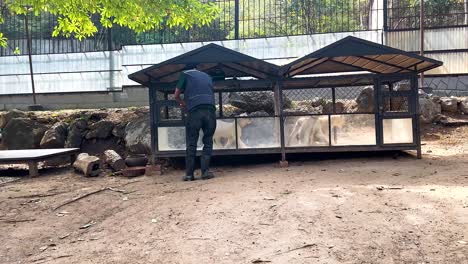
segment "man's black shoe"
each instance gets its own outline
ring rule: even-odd
[[[192,175],[193,176],[185,176],[183,177],[183,181],[194,181],[195,179],[196,178]]]
[[[202,180],[206,180],[211,179],[215,177],[213,173],[211,172],[205,172],[201,177]]]

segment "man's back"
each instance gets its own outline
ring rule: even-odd
[[[215,105],[215,101],[213,89],[213,84],[211,76],[203,72],[196,70],[183,71],[180,83],[178,86],[183,90],[184,94],[184,99],[187,105],[187,110],[190,111],[198,106],[203,105]]]

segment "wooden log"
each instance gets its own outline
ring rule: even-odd
[[[125,162],[119,154],[113,150],[107,150],[104,152],[105,162],[111,166],[114,171],[118,171],[122,170],[126,168],[126,166]]]
[[[90,177],[98,176],[101,170],[101,162],[99,158],[94,156],[91,156],[86,153],[82,153],[77,156],[77,157],[74,163],[73,162],[73,167],[77,170],[81,172],[86,176],[92,176]]]

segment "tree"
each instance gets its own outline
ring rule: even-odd
[[[188,29],[196,25],[203,26],[209,24],[219,14],[219,8],[213,3],[203,3],[198,0],[82,0],[78,1],[74,0],[0,0],[0,24],[3,23],[3,19],[6,14],[11,14],[15,16],[23,16],[31,13],[38,17],[41,13],[49,13],[57,17],[57,23],[51,35],[55,37],[61,35],[67,37],[74,37],[80,40],[94,35],[98,30],[96,24],[93,20],[93,17],[99,17],[99,23],[106,28],[110,28],[114,25],[127,28],[135,32],[144,32],[169,27],[180,27]],[[6,47],[7,43],[7,39],[1,31],[0,33],[0,46]]]

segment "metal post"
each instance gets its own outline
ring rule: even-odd
[[[285,143],[284,123],[285,119],[284,120],[283,105],[283,99],[282,86],[281,81],[278,80],[275,85],[274,87],[275,107],[275,119],[279,118],[280,139],[281,149],[281,160],[280,165],[283,167],[287,166],[286,156]]]
[[[420,55],[423,56],[424,56],[424,0],[420,0]],[[424,73],[421,73],[420,76],[420,88],[423,88],[424,86]]]
[[[383,22],[384,30],[384,31],[388,31],[388,20],[387,22],[388,14],[388,0],[383,0],[383,16],[384,24]]]
[[[37,104],[35,88],[34,76],[33,71],[32,58],[32,54],[31,41],[28,23],[28,18],[26,13],[25,18],[25,26],[27,41],[27,45],[29,60],[30,73],[32,88],[33,104],[35,105]]]
[[[235,0],[234,20],[234,31],[235,35],[234,37],[235,39],[239,39],[239,7],[240,3],[239,0]]]
[[[412,76],[410,81],[411,83],[411,87],[413,94],[413,96],[411,96],[411,101],[410,106],[412,103],[413,107],[410,108],[412,108],[414,117],[413,120],[414,124],[413,125],[413,141],[416,143],[417,159],[421,159],[422,157],[421,143],[420,126],[419,104],[419,96],[417,82],[417,78],[416,76]]]
[[[150,117],[151,140],[151,150],[152,156],[151,160],[152,164],[155,164],[156,160],[157,144],[157,126],[158,124],[157,119],[157,115],[155,115],[155,111],[159,109],[157,107],[155,104],[156,99],[155,96],[156,90],[153,86],[149,86],[151,87],[148,87],[149,95]]]

